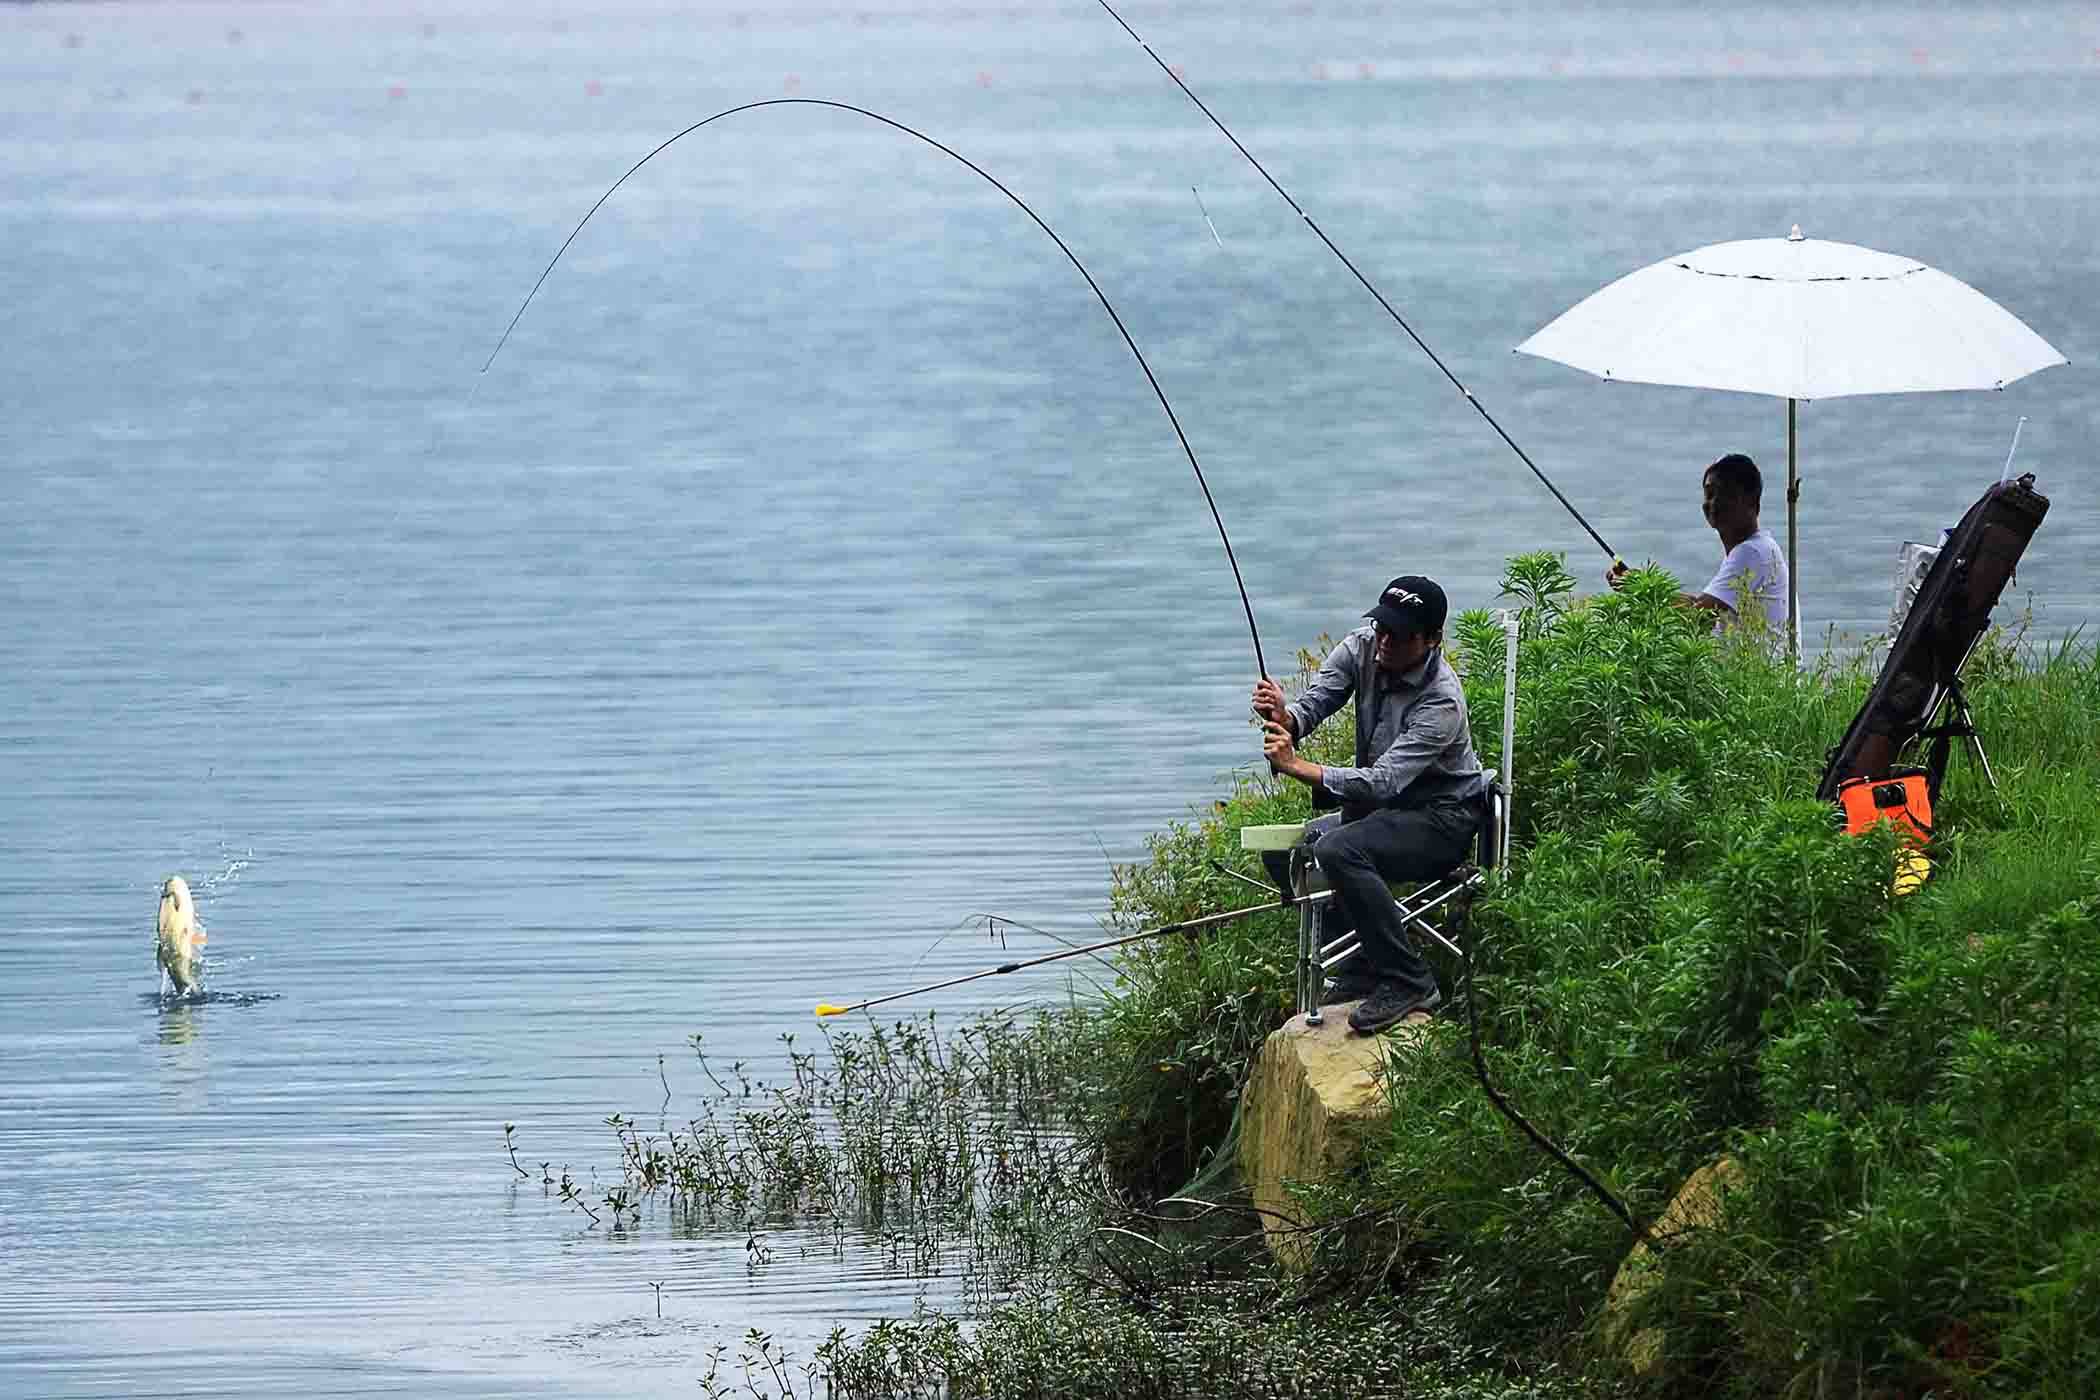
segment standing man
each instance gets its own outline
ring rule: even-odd
[[[1387,882],[1432,880],[1463,862],[1484,816],[1486,782],[1472,746],[1463,691],[1441,650],[1448,600],[1439,585],[1422,575],[1393,578],[1361,626],[1342,639],[1297,702],[1286,705],[1280,686],[1266,676],[1255,686],[1251,702],[1264,723],[1264,749],[1275,770],[1339,800],[1343,810],[1309,822],[1304,846],[1335,892],[1335,909],[1360,935],[1361,954],[1322,999],[1323,1004],[1362,999],[1349,1015],[1351,1029],[1374,1033],[1417,1011],[1434,1011],[1442,1000],[1433,971],[1413,945]],[[1295,744],[1355,695],[1357,705],[1355,767],[1324,767],[1297,756]],[[1264,854],[1271,876],[1288,890],[1288,853]]]
[[[1699,593],[1679,595],[1681,604],[1715,613],[1715,633],[1744,626],[1769,628],[1774,638],[1785,639],[1789,626],[1789,577],[1785,557],[1772,534],[1759,524],[1762,487],[1760,470],[1749,456],[1732,452],[1707,467],[1702,478],[1702,510],[1707,523],[1718,535],[1725,556],[1714,576]],[[1627,570],[1623,563],[1615,563],[1606,573],[1606,582],[1615,589],[1620,588]]]

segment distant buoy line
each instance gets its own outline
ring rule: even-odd
[[[774,98],[741,104],[720,111],[670,136],[632,166],[601,195],[572,230],[534,284],[476,376],[486,374],[558,262],[596,212],[630,178],[657,155],[682,138],[724,118],[763,108],[794,105],[820,107],[856,114],[908,135],[958,161],[1004,195],[1050,238],[1088,284],[1132,353],[1167,417],[1198,482],[1224,548],[1250,632],[1259,674],[1268,674],[1251,603],[1227,532],[1198,458],[1156,376],[1105,292],[1071,248],[1025,200],[979,165],[933,137],[883,114],[847,103],[816,98]]]
[[[1379,290],[1247,148],[1171,67],[1138,35],[1107,0],[1098,0],[1102,7],[1245,158],[1401,328],[1589,535],[1617,563],[1620,557],[1559,488],[1546,475]]]

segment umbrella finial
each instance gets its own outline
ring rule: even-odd
[[[1798,224],[1793,224],[1787,237],[1787,241],[1794,242],[1804,241],[1804,236]]]

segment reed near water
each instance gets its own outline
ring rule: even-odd
[[[835,1335],[810,1358],[790,1358],[763,1333],[701,1360],[708,1395],[1261,1396],[1363,1391],[1452,1396],[2076,1396],[2100,1391],[2100,656],[2076,639],[2041,646],[2019,626],[1990,634],[1965,673],[1999,788],[1959,755],[1938,808],[1931,883],[1893,896],[1894,833],[1849,837],[1808,793],[1873,674],[1867,652],[1796,671],[1673,605],[1676,580],[1640,571],[1622,592],[1578,601],[1557,557],[1513,559],[1504,584],[1523,611],[1515,851],[1474,918],[1476,998],[1492,1072],[1525,1113],[1651,1223],[1693,1172],[1726,1156],[1737,1168],[1714,1225],[1661,1241],[1655,1285],[1622,1308],[1606,1298],[1632,1243],[1625,1226],[1495,1112],[1471,1077],[1463,1018],[1447,1019],[1389,1066],[1392,1117],[1358,1173],[1299,1190],[1318,1263],[1303,1274],[1272,1269],[1229,1165],[1236,1099],[1252,1054],[1289,1013],[1291,934],[1282,915],[1123,950],[1113,985],[1059,1008],[945,1031],[931,1018],[830,1037],[819,1054],[791,1050],[792,1083],[741,1091],[720,1077],[699,1117],[655,1135],[615,1116],[621,1178],[602,1205],[626,1229],[656,1210],[686,1212],[743,1231],[790,1219],[893,1240],[899,1268],[959,1269],[970,1283],[957,1310]],[[1251,772],[1114,876],[1112,921],[1132,928],[1206,912],[1238,897],[1236,829],[1303,816],[1303,790]],[[1484,762],[1497,763],[1501,632],[1485,612],[1453,625]]]

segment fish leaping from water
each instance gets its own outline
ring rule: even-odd
[[[158,966],[166,972],[178,995],[186,995],[201,983],[202,946],[208,939],[204,927],[197,922],[189,888],[181,876],[170,876],[164,883],[160,899],[155,947]]]

